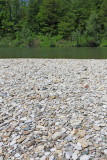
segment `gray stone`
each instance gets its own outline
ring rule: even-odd
[[[72,141],[73,137],[70,135],[69,135],[64,139],[67,140],[68,142]]]

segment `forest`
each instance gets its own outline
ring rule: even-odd
[[[0,0],[0,47],[107,47],[107,0]]]

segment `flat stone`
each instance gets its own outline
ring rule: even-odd
[[[74,153],[73,152],[72,157],[73,160],[77,160],[78,157],[76,153]]]
[[[55,152],[56,150],[56,148],[51,148],[50,150],[51,152]]]
[[[31,141],[30,141],[25,144],[27,148],[28,147],[29,148],[30,147],[34,145],[35,145],[35,141],[33,140]]]
[[[71,152],[66,152],[65,154],[65,158],[68,159],[70,159],[72,157],[73,153]]]
[[[84,155],[80,157],[80,160],[90,160],[90,156],[88,155]]]
[[[3,101],[2,97],[0,97],[0,103],[4,102]]]
[[[49,160],[55,160],[55,156],[53,155],[52,154],[49,158]]]
[[[98,126],[93,126],[93,129],[97,131],[101,130],[102,129]]]
[[[89,145],[89,144],[86,139],[82,138],[83,139],[79,139],[78,142],[82,144],[80,145],[84,148],[88,147]]]
[[[32,132],[30,131],[23,131],[22,135],[23,134],[24,135],[28,135]]]
[[[0,160],[3,160],[3,158],[4,157],[0,156]]]
[[[3,152],[2,148],[0,146],[0,156],[2,156]]]
[[[72,126],[72,127],[76,127],[80,125],[82,121],[80,120],[79,120],[73,119],[75,120],[71,120],[70,122]]]
[[[41,125],[37,125],[36,128],[38,129],[45,130],[46,128],[45,127]]]
[[[107,158],[107,149],[104,150],[104,154]]]
[[[60,132],[55,132],[52,136],[52,138],[54,141],[60,139],[62,137],[62,133]]]
[[[103,101],[107,102],[107,94],[102,97]]]
[[[67,140],[69,142],[73,140],[73,137],[70,135],[69,135],[64,139]]]
[[[76,144],[75,149],[80,151],[81,149],[82,151],[82,147],[77,145]]]
[[[0,147],[4,145],[4,143],[2,142],[0,142]]]
[[[19,120],[21,121],[26,121],[27,119],[27,117],[24,117]]]
[[[79,130],[77,134],[78,136],[78,137],[82,138],[86,135],[86,131],[84,130]]]
[[[35,152],[39,152],[43,150],[44,150],[44,146],[42,145],[40,145],[35,148]]]
[[[25,131],[27,131],[31,130],[31,127],[29,126],[22,129]]]
[[[101,127],[105,127],[106,125],[106,123],[101,123],[100,125]]]
[[[71,131],[71,135],[74,135],[78,133],[78,129],[74,129]]]
[[[13,140],[10,144],[11,147],[13,145],[16,144],[16,140]]]
[[[42,156],[42,157],[38,159],[39,160],[39,159],[42,160],[47,160],[47,157],[46,156]]]
[[[22,137],[17,140],[18,143],[22,143],[26,138],[27,137]]]
[[[15,154],[15,158],[17,158],[21,156],[19,155],[21,154],[17,153]]]

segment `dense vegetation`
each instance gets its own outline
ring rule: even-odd
[[[0,46],[16,46],[27,47],[48,46],[52,47],[57,46],[107,46],[107,0],[0,0]]]

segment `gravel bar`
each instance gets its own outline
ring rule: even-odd
[[[83,60],[61,59],[0,59],[0,160],[107,160],[107,60]]]

